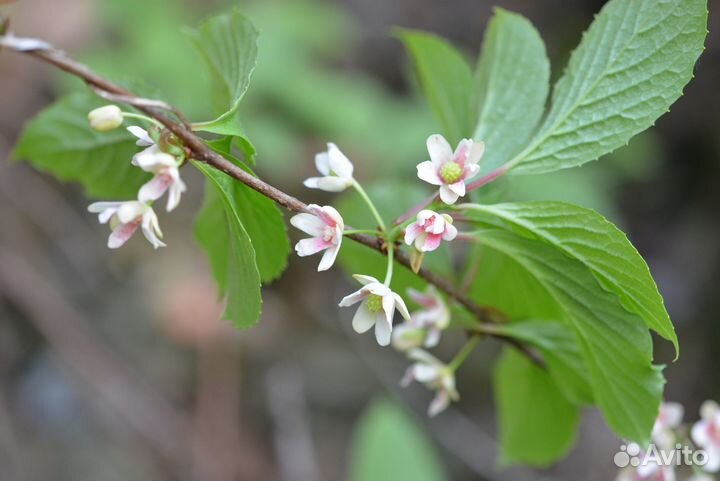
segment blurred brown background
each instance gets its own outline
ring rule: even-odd
[[[0,51],[0,279],[0,477],[1,481],[202,480],[328,480],[346,477],[353,424],[371,399],[383,393],[406,404],[433,440],[452,479],[613,479],[612,457],[620,445],[595,411],[586,413],[576,449],[558,466],[542,471],[497,468],[490,367],[498,346],[488,343],[458,375],[463,402],[433,421],[423,416],[430,395],[418,386],[402,391],[396,385],[406,365],[400,355],[378,348],[369,336],[350,335],[348,314],[337,311],[336,302],[352,286],[338,270],[317,276],[314,261],[293,257],[283,278],[265,290],[264,316],[256,328],[240,333],[216,320],[220,309],[200,251],[194,246],[191,225],[201,199],[201,180],[191,176],[189,194],[177,212],[161,218],[169,247],[156,252],[137,238],[118,252],[105,249],[106,229],[84,210],[89,200],[76,185],[63,185],[23,164],[9,163],[11,148],[25,122],[63,92],[82,87],[38,62]],[[435,129],[432,118],[409,78],[407,57],[388,29],[397,25],[439,32],[476,57],[493,4],[527,15],[544,36],[556,78],[573,47],[604,2],[596,0],[453,0],[352,0],[322,3],[289,1],[232,2],[247,9],[262,27],[260,65],[246,100],[246,123],[259,151],[260,175],[309,202],[330,199],[302,189],[299,180],[312,171],[312,155],[328,140],[339,142],[357,163],[360,179],[414,173],[413,164],[425,159],[424,137]],[[682,402],[693,420],[702,399],[720,399],[719,249],[720,217],[720,38],[717,33],[719,1],[710,0],[710,34],[694,78],[684,95],[654,129],[607,159],[580,169],[518,182],[514,195],[519,198],[563,198],[596,208],[621,225],[649,262],[681,339],[681,359],[673,364],[670,344],[658,342],[657,360],[668,363],[666,399]],[[179,30],[230,4],[220,0],[22,0],[0,7],[19,35],[48,39],[121,82],[138,78],[196,116],[209,111],[195,91],[206,81]]]

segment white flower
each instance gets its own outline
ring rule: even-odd
[[[300,240],[295,247],[298,256],[308,256],[326,250],[318,267],[318,271],[325,271],[333,265],[341,246],[344,227],[344,222],[337,210],[330,206],[321,206],[310,204],[307,209],[312,213],[301,213],[291,217],[290,224],[313,237]]]
[[[133,136],[137,137],[136,146],[147,147],[155,144],[154,140],[150,136],[148,132],[144,129],[138,126],[130,126],[126,128]]]
[[[433,185],[440,186],[439,191],[441,200],[447,204],[454,204],[459,197],[463,197],[466,193],[466,181],[479,173],[480,168],[478,164],[484,152],[484,143],[466,139],[461,140],[454,152],[448,142],[442,135],[434,134],[427,139],[427,147],[431,160],[423,162],[417,165],[417,174],[420,179]]]
[[[397,326],[393,333],[393,345],[397,350],[404,351],[423,346],[429,348],[436,346],[439,341],[442,330],[446,329],[450,321],[450,311],[442,298],[433,286],[429,285],[424,293],[413,289],[408,289],[408,294],[413,301],[421,306],[420,310],[412,312],[410,321]]]
[[[457,236],[458,231],[452,224],[453,218],[446,214],[439,214],[431,210],[422,210],[417,215],[416,221],[412,223],[406,228],[404,240],[407,245],[415,244],[415,247],[418,251],[425,252],[433,251],[439,247],[442,240],[451,241]]]
[[[708,472],[716,472],[720,471],[720,407],[713,401],[705,401],[700,409],[701,419],[693,427],[691,433],[692,439],[698,447],[706,451],[708,458],[708,463],[702,468]]]
[[[118,128],[123,123],[123,117],[121,109],[114,105],[108,105],[92,110],[88,115],[88,119],[91,127],[96,130],[102,132],[109,131]]]
[[[678,403],[662,403],[660,407],[659,413],[654,425],[652,433],[653,442],[660,447],[666,449],[670,450],[674,448],[676,436],[674,430],[681,425],[684,410],[682,405]]]
[[[396,308],[406,320],[410,318],[407,308],[402,298],[388,287],[371,276],[359,275],[353,275],[355,279],[363,285],[361,289],[343,298],[339,304],[340,307],[350,306],[359,302],[361,303],[352,321],[353,329],[359,333],[364,333],[374,326],[376,339],[379,345],[387,346],[390,342],[394,312]]]
[[[639,466],[628,466],[626,469],[622,470],[616,479],[618,481],[676,481],[675,466],[671,464],[667,465],[660,462],[661,453],[654,453],[651,458],[648,453],[638,449],[639,451],[638,457],[639,461]],[[629,445],[628,451],[631,449]]]
[[[168,196],[166,210],[169,212],[176,208],[180,201],[182,193],[186,191],[186,186],[180,177],[179,170],[179,164],[175,157],[160,150],[158,146],[154,144],[135,155],[132,160],[132,164],[139,167],[143,170],[154,174],[153,178],[142,186],[138,194],[138,200],[145,203],[154,201],[163,196],[167,190]]]
[[[339,192],[344,190],[349,187],[354,183],[353,174],[354,167],[350,160],[344,155],[334,143],[328,143],[328,149],[326,152],[318,153],[315,158],[315,162],[317,169],[323,176],[309,178],[304,181],[304,185],[309,188],[319,189],[329,192]]]
[[[108,240],[108,247],[112,249],[121,247],[136,231],[140,226],[145,237],[155,249],[166,246],[161,240],[162,235],[156,214],[150,206],[138,201],[128,201],[124,202],[97,202],[90,205],[87,211],[99,214],[99,222],[104,224],[109,222],[112,232]]]
[[[426,351],[419,349],[415,349],[409,352],[408,357],[416,362],[408,368],[401,382],[401,386],[407,386],[414,380],[424,384],[428,388],[437,392],[428,409],[428,416],[434,417],[448,407],[450,401],[455,401],[459,400],[459,395],[455,385],[455,378],[454,374],[450,368]]]

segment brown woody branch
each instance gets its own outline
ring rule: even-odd
[[[15,37],[10,32],[0,37],[0,50],[4,48],[36,58],[81,79],[102,97],[114,101],[131,105],[140,111],[160,122],[179,139],[191,153],[195,160],[201,161],[239,181],[274,201],[291,212],[307,212],[307,205],[298,199],[248,173],[207,146],[202,139],[194,133],[180,110],[162,101],[141,98],[124,88],[98,75],[83,64],[75,60],[62,51],[54,48],[41,40]],[[422,267],[417,274],[467,309],[480,322],[472,332],[482,334],[500,339],[517,348],[537,364],[544,366],[543,358],[534,348],[502,334],[496,329],[495,324],[504,320],[502,313],[492,308],[479,305],[445,279]],[[387,255],[386,247],[382,238],[363,234],[348,234],[347,238]],[[403,252],[397,251],[396,261],[407,268],[411,268],[410,258]]]

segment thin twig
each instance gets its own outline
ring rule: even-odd
[[[162,102],[142,98],[93,72],[90,68],[68,56],[65,52],[54,48],[41,40],[21,38],[8,34],[0,37],[0,46],[16,52],[31,56],[56,67],[83,80],[96,92],[102,92],[103,97],[132,105],[142,112],[158,121],[179,138],[192,154],[192,158],[205,163],[237,180],[274,201],[291,212],[307,212],[307,204],[252,175],[208,147],[201,138],[193,132],[178,109]],[[479,330],[483,330],[483,324],[491,324],[504,321],[504,317],[499,311],[478,304],[458,290],[447,280],[425,269],[420,269],[418,275],[461,304],[481,322]],[[387,251],[383,239],[363,234],[352,234],[347,237],[387,256]],[[533,349],[505,336],[496,335],[519,348],[533,360],[542,359]],[[410,258],[405,254],[399,251],[396,261],[411,270]],[[167,117],[164,112],[169,110],[178,116],[180,123],[174,121]]]

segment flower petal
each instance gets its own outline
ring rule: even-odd
[[[464,169],[468,161],[469,156],[472,145],[472,140],[466,139],[462,139],[458,144],[452,157],[453,161],[459,165]]]
[[[480,141],[473,141],[466,164],[467,166],[474,165],[478,164],[483,155],[485,150],[485,146],[484,142]]]
[[[146,239],[152,244],[155,249],[166,246],[166,244],[161,241],[162,233],[160,229],[157,217],[152,209],[148,208],[142,219],[142,231]]]
[[[133,221],[144,214],[149,207],[144,203],[136,201],[129,201],[121,204],[117,212],[117,217],[120,223],[128,223]]]
[[[454,192],[446,185],[442,185],[439,189],[440,199],[446,204],[450,205],[454,204],[457,200],[459,196]]]
[[[328,143],[328,148],[329,164],[331,172],[335,174],[335,175],[344,179],[352,179],[353,172],[354,168],[352,163],[338,147],[333,143]]]
[[[323,234],[325,225],[320,218],[312,214],[306,213],[301,213],[293,216],[290,220],[291,225],[311,236],[316,237],[321,237]]]
[[[415,240],[418,236],[424,232],[423,228],[416,223],[412,223],[407,227],[405,232],[404,241],[407,245],[411,245]]]
[[[433,400],[430,404],[428,410],[428,417],[434,417],[446,409],[449,405],[450,399],[448,394],[444,391],[439,391],[436,395]]]
[[[442,239],[447,241],[451,241],[455,239],[458,233],[458,231],[456,227],[451,224],[446,224],[445,231],[442,236]]]
[[[138,200],[141,202],[146,203],[154,201],[163,196],[170,186],[172,181],[168,175],[164,174],[156,174],[153,178],[141,187],[138,193]]]
[[[385,295],[382,299],[382,307],[387,321],[391,326],[393,321],[395,306],[395,299],[390,292],[389,295]]]
[[[365,275],[356,274],[352,276],[352,277],[362,285],[366,285],[375,283],[379,283],[379,281],[375,278],[374,277]]]
[[[139,227],[139,223],[135,222],[130,223],[120,224],[112,231],[109,237],[107,246],[111,249],[115,249],[120,247],[130,239],[134,234]]]
[[[153,145],[155,143],[149,135],[146,130],[138,126],[128,126],[126,130],[139,139],[135,142],[137,146],[145,147]]]
[[[413,367],[414,378],[418,381],[424,383],[428,383],[433,381],[437,379],[440,373],[438,367],[433,365],[420,363],[416,363]]]
[[[376,340],[380,346],[386,346],[390,344],[391,339],[392,327],[392,322],[382,318],[378,316],[375,323],[375,334]]]
[[[327,176],[325,177],[309,178],[304,181],[304,185],[309,188],[313,188],[329,192],[342,192],[350,186],[349,180],[333,176]]]
[[[303,239],[296,243],[295,248],[297,255],[301,257],[313,255],[319,252],[332,246],[332,244],[318,237],[312,237],[314,238]]]
[[[442,165],[453,157],[453,152],[451,146],[443,136],[439,134],[434,134],[429,136],[426,143],[428,152],[430,156],[431,161],[435,168],[435,170],[439,169]]]
[[[318,171],[324,176],[330,175],[329,156],[327,152],[322,152],[315,155],[315,164]]]
[[[424,161],[417,165],[417,174],[418,178],[432,185],[443,185],[443,182],[437,174],[437,170],[431,161]]]
[[[367,305],[367,301],[363,301],[358,308],[353,318],[352,322],[352,326],[355,331],[356,332],[361,334],[367,332],[374,325],[376,320],[376,316],[368,310]]]
[[[350,306],[368,297],[368,293],[364,289],[360,289],[344,297],[339,303],[339,307],[345,307]]]
[[[428,234],[426,237],[422,247],[420,250],[424,252],[430,252],[435,250],[441,245],[442,236],[437,234]]]
[[[318,267],[318,271],[325,271],[331,268],[335,261],[340,248],[340,244],[332,245],[328,247],[324,254]]]
[[[405,320],[409,321],[411,318],[406,305],[402,297],[398,294],[393,292],[392,295],[395,301],[395,307],[401,315]]]
[[[466,191],[466,188],[464,180],[459,181],[452,184],[448,185],[449,189],[459,196],[461,197],[465,195]]]

